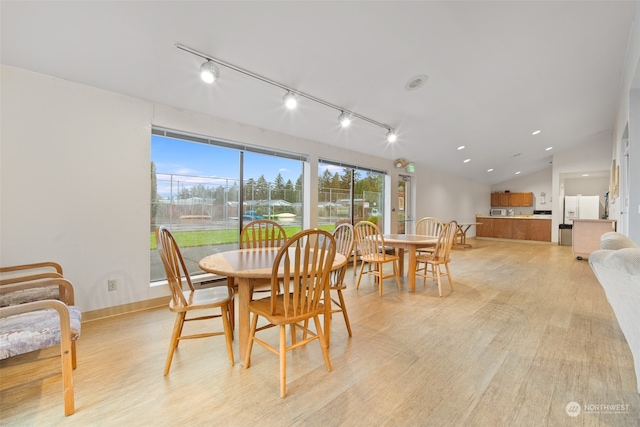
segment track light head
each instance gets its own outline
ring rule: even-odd
[[[344,111],[339,115],[338,120],[340,124],[343,128],[349,127],[352,121],[352,117],[350,114],[346,113]]]
[[[386,138],[387,142],[392,143],[396,142],[397,138],[397,135],[393,129],[389,129],[386,135]]]
[[[297,100],[293,92],[288,92],[284,95],[283,99],[284,103],[287,108],[291,110],[296,108],[297,106]]]
[[[219,69],[216,64],[208,60],[201,65],[200,70],[200,76],[203,81],[207,83],[212,83],[216,81],[219,77],[220,73]]]

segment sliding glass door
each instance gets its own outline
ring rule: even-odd
[[[318,192],[319,224],[322,229],[333,230],[339,223],[346,222],[354,224],[363,220],[374,222],[382,228],[384,211],[384,172],[369,170],[323,160],[319,162]]]

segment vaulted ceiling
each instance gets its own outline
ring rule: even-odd
[[[629,1],[528,1],[382,2],[170,1],[1,2],[1,63],[152,101],[388,158],[410,160],[419,168],[431,168],[490,185],[549,167],[552,154],[611,133],[619,97],[623,66],[636,3]],[[397,129],[399,140],[391,145],[385,141],[385,130],[358,119],[347,130],[339,128],[336,110],[303,98],[295,112],[282,108],[284,90],[222,66],[219,81],[207,86],[197,76],[203,59],[176,48],[176,42]],[[425,85],[413,91],[404,87],[416,75],[428,75]]]

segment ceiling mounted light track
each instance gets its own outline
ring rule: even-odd
[[[179,43],[175,43],[177,48],[190,53],[206,60],[200,67],[200,74],[202,79],[210,84],[214,82],[220,77],[220,72],[216,64],[233,70],[282,89],[286,92],[283,99],[288,108],[292,109],[289,103],[297,105],[297,98],[305,98],[340,112],[339,120],[341,125],[345,127],[349,125],[356,118],[387,130],[386,138],[389,143],[397,141],[397,134],[390,126],[367,117],[345,109],[339,106],[306,93],[294,89],[263,76],[221,60],[210,56]],[[345,126],[346,118],[348,118],[348,124]],[[293,101],[289,100],[293,97]]]

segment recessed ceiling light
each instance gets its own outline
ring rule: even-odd
[[[409,79],[405,85],[405,90],[410,91],[415,90],[419,88],[425,84],[428,79],[428,76],[424,74],[420,75],[417,75]]]
[[[491,168],[487,170],[487,172],[491,172],[495,169]]]
[[[552,148],[554,147],[548,147],[544,150],[547,151],[554,149]]]
[[[521,173],[521,171],[517,171],[515,174],[517,175]]]
[[[464,163],[467,163],[471,161],[471,159],[466,159],[465,158]]]
[[[587,177],[590,175],[588,174],[582,174],[583,177]]]
[[[532,135],[536,135],[542,132],[540,131],[542,130],[537,130],[533,132],[532,131]]]
[[[457,150],[462,150],[466,147],[464,145],[460,145],[462,146],[457,147]]]

